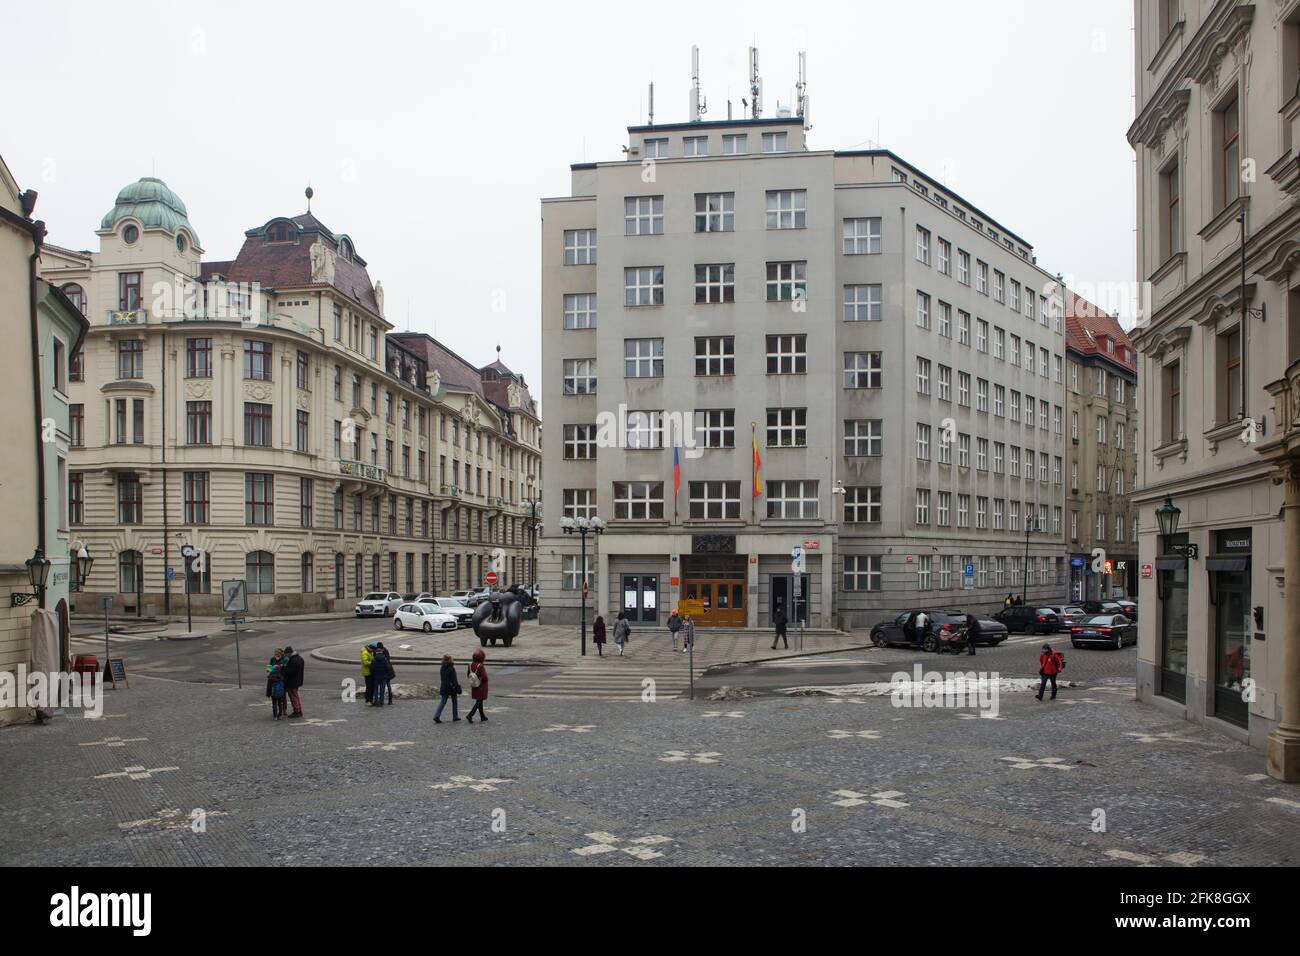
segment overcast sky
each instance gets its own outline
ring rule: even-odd
[[[0,6],[7,76],[16,93],[0,132],[0,151],[22,187],[39,190],[38,212],[58,245],[97,249],[94,229],[122,186],[144,175],[159,175],[182,197],[209,259],[233,258],[246,229],[305,210],[304,187],[312,183],[314,212],[333,231],[349,234],[385,290],[387,315],[397,328],[431,332],[475,364],[487,364],[500,343],[504,360],[539,390],[539,198],[569,194],[569,163],[620,159],[628,125],[644,121],[647,83],[654,80],[658,122],[687,120],[691,44],[699,44],[708,119],[725,118],[728,97],[739,115],[748,84],[747,47],[759,46],[767,113],[792,100],[798,50],[807,50],[812,149],[886,147],[931,174],[1035,245],[1041,267],[1080,283],[1131,282],[1134,272],[1134,165],[1124,134],[1132,116],[1132,0],[935,0],[923,5],[893,2],[593,3],[206,2],[28,2]]]

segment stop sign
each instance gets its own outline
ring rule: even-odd
[[[485,576],[485,583],[489,585],[495,585],[498,581],[498,574],[494,571],[488,571]]]

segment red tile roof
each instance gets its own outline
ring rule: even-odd
[[[1072,293],[1068,293],[1066,320],[1067,348],[1083,355],[1101,357],[1136,374],[1136,350],[1115,316],[1110,315],[1089,301]],[[1113,341],[1114,351],[1107,350],[1107,339]]]

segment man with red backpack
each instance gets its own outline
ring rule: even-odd
[[[1056,677],[1063,669],[1065,665],[1064,656],[1058,651],[1053,650],[1050,644],[1044,644],[1040,656],[1040,688],[1036,698],[1041,702],[1049,680],[1052,688],[1051,699],[1054,700],[1057,695],[1057,686]]]

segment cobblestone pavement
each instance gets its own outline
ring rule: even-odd
[[[378,710],[317,690],[305,694],[306,720],[273,722],[261,691],[140,677],[127,689],[109,690],[103,719],[62,715],[49,725],[0,729],[0,862],[6,865],[399,863],[624,865],[869,864],[1294,865],[1300,858],[1300,791],[1264,777],[1262,754],[1134,703],[1132,685],[1115,681],[1063,692],[1055,703],[1039,703],[1028,693],[1004,694],[996,721],[967,710],[894,708],[889,699],[763,698],[717,702],[660,699],[653,703],[509,699],[488,701],[489,724],[432,723],[429,701],[405,701]]]

